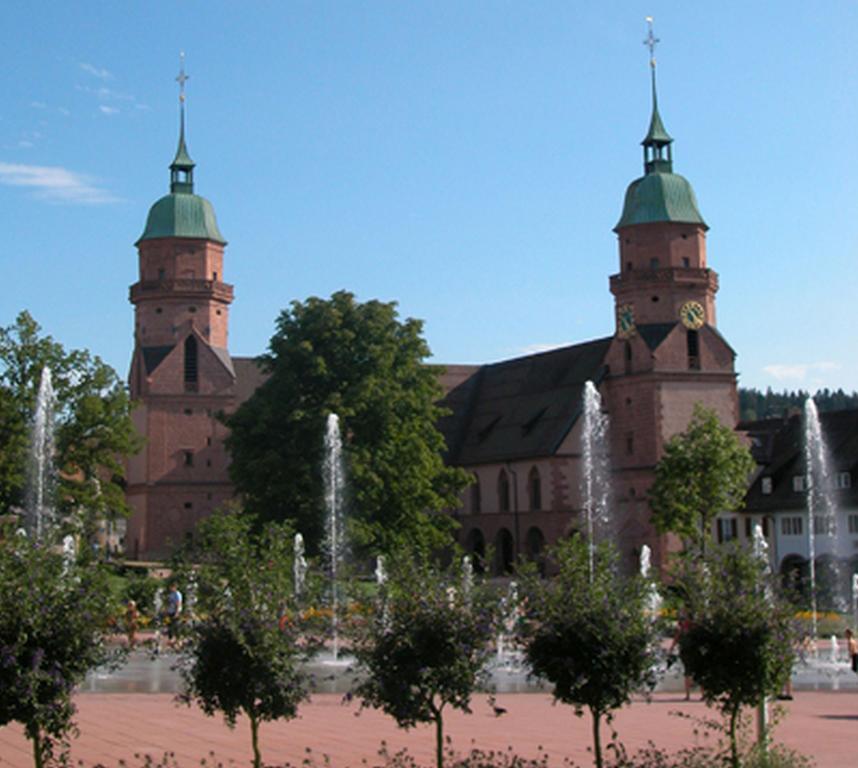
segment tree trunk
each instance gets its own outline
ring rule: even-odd
[[[258,736],[259,723],[257,718],[254,716],[250,716],[251,735],[252,739],[253,756],[253,762],[254,768],[262,768],[261,754],[259,749]]]
[[[731,764],[732,768],[741,768],[738,751],[736,732],[740,708],[737,705],[731,712],[730,716],[729,733],[731,753]]]
[[[34,764],[35,768],[43,768],[43,746],[40,729],[36,728],[31,734],[30,736],[33,746],[33,750]]]
[[[441,711],[440,709],[436,711],[435,719],[436,723],[436,768],[443,768],[443,721]]]
[[[595,710],[591,710],[593,723],[593,737],[595,764],[596,768],[603,768],[603,764],[600,735],[600,726],[601,714]]]

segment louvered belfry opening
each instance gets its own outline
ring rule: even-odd
[[[186,391],[197,391],[198,385],[198,347],[196,338],[192,335],[185,340],[184,349],[184,383]]]

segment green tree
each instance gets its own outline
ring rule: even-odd
[[[0,726],[15,721],[22,724],[33,749],[34,765],[40,768],[56,756],[57,745],[65,752],[67,736],[73,728],[74,704],[71,695],[89,670],[109,660],[110,654],[105,644],[111,616],[115,614],[105,571],[99,565],[67,562],[55,547],[31,541],[8,528],[0,533]]]
[[[392,557],[389,577],[373,610],[353,621],[351,628],[354,653],[360,669],[366,672],[366,678],[355,689],[365,706],[379,708],[395,719],[400,727],[408,729],[420,723],[435,724],[437,768],[443,768],[443,720],[445,708],[450,707],[470,713],[470,701],[489,659],[497,602],[481,585],[468,587],[469,577],[457,568],[439,572],[422,553]]]
[[[60,478],[55,501],[60,513],[81,515],[85,533],[90,535],[97,519],[126,515],[129,511],[124,498],[122,457],[139,451],[141,444],[130,417],[131,406],[126,389],[114,371],[97,357],[84,350],[67,351],[49,336],[45,336],[34,319],[25,311],[19,314],[14,324],[0,329],[0,509],[6,510],[24,503],[29,432],[43,367],[50,367],[57,401],[56,418],[56,463]]]
[[[697,404],[687,429],[669,440],[655,471],[655,480],[648,494],[653,511],[652,521],[659,533],[674,532],[682,538],[687,548],[692,543],[701,554],[705,553],[706,543],[710,537],[712,523],[719,513],[735,511],[741,507],[751,474],[755,465],[749,450],[742,444],[733,430],[721,424],[715,412]]]
[[[726,718],[733,768],[740,768],[738,732],[742,707],[759,705],[764,698],[778,693],[791,672],[794,646],[792,610],[779,594],[765,563],[744,548],[722,547],[713,550],[704,561],[682,558],[675,583],[676,589],[683,597],[687,626],[679,637],[679,650],[686,672],[700,684],[706,703],[718,706]]]
[[[254,768],[262,767],[258,728],[265,721],[296,718],[299,704],[308,697],[309,677],[302,665],[319,646],[311,625],[305,620],[292,586],[292,535],[288,526],[271,524],[254,534],[249,516],[220,513],[202,522],[194,555],[198,587],[197,622],[187,630],[181,670],[184,687],[179,699],[188,704],[197,703],[208,716],[220,711],[230,728],[242,712],[249,718]]]
[[[435,427],[441,412],[436,403],[441,394],[437,369],[424,364],[429,352],[419,320],[399,321],[395,303],[359,302],[348,292],[337,292],[328,300],[314,298],[294,303],[278,317],[276,332],[259,364],[270,377],[227,421],[231,431],[227,444],[232,456],[231,474],[248,510],[264,520],[291,520],[306,538],[310,553],[318,550],[323,530],[322,466],[324,425],[330,412],[340,415],[354,511],[352,520],[356,541],[382,551],[392,551],[394,541],[423,541],[433,546],[444,539],[452,524],[450,517],[431,513],[458,505],[458,493],[469,481],[465,472],[443,465],[444,439]]]
[[[600,545],[595,552],[592,579],[590,573],[588,543],[579,536],[561,541],[549,554],[549,569],[557,573],[550,579],[540,579],[532,569],[524,578],[525,607],[518,634],[533,673],[551,682],[555,699],[574,707],[576,715],[582,715],[585,708],[591,712],[595,765],[599,768],[604,764],[600,729],[603,720],[611,721],[613,711],[629,701],[633,691],[654,685],[654,651],[656,636],[653,622],[647,611],[650,594],[650,584],[638,574],[626,578],[618,572],[616,552],[607,544]]]

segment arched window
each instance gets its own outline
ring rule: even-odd
[[[538,468],[534,466],[531,470],[528,477],[528,487],[530,506],[531,511],[537,511],[542,509],[542,504],[541,481],[540,474]]]
[[[471,501],[471,514],[477,514],[481,512],[481,491],[479,478],[475,473],[474,476],[470,491]]]
[[[198,383],[198,348],[195,336],[192,334],[186,338],[184,345],[184,383],[186,391],[196,391]]]
[[[465,540],[465,549],[471,556],[471,560],[475,573],[484,573],[484,564],[486,549],[485,538],[481,530],[477,528],[473,528],[468,534]]]
[[[509,482],[507,474],[505,470],[501,469],[498,479],[498,502],[500,512],[509,512],[510,508],[510,497]]]
[[[624,355],[625,373],[631,373],[632,367],[632,359],[633,361],[631,343],[627,340],[624,345]]]
[[[545,536],[539,528],[534,526],[529,529],[526,536],[526,553],[528,558],[532,560],[537,559],[544,549],[545,543]]]
[[[514,544],[514,540],[511,532],[505,528],[501,528],[498,532],[495,538],[495,569],[496,575],[507,575],[512,573],[515,559]]]

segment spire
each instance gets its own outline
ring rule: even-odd
[[[648,132],[642,143],[644,150],[644,167],[647,174],[657,172],[672,173],[672,156],[671,149],[672,139],[665,129],[658,110],[656,80],[656,70],[655,47],[660,41],[653,33],[653,17],[645,17],[648,24],[648,34],[643,44],[649,48],[650,57],[652,99],[652,114]]]
[[[171,182],[170,189],[171,193],[193,193],[193,173],[194,163],[188,153],[185,141],[185,82],[189,79],[184,70],[184,52],[180,52],[180,70],[176,80],[179,84],[180,120],[180,131],[178,148],[174,159],[170,167],[171,175]]]

